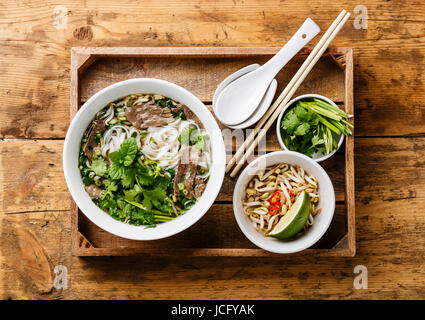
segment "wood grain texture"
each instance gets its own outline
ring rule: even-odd
[[[279,254],[273,254],[257,248],[242,234],[235,220],[232,205],[228,204],[214,204],[200,221],[188,229],[175,236],[165,239],[158,240],[154,242],[129,240],[117,237],[99,228],[88,220],[81,212],[78,218],[80,233],[89,240],[93,248],[79,246],[75,254],[83,256],[124,256],[128,255],[157,256],[214,256],[273,256],[277,258]],[[330,228],[320,241],[310,249],[298,254],[305,255],[345,256],[351,252],[346,246],[337,251],[332,249],[343,237],[347,232],[345,204],[338,204]],[[205,237],[206,230],[210,236]]]
[[[304,0],[291,4],[285,3],[283,11],[280,1],[221,1],[212,3],[195,1],[174,1],[170,3],[150,1],[117,3],[113,1],[104,1],[100,6],[95,2],[83,2],[75,0],[63,4],[52,1],[29,1],[29,6],[19,2],[7,1],[0,20],[3,26],[0,36],[0,70],[5,80],[0,83],[0,92],[3,98],[0,108],[0,137],[11,138],[64,138],[68,123],[62,119],[69,119],[69,71],[70,51],[72,46],[253,46],[276,46],[284,44],[307,16],[313,16],[324,31],[343,6],[351,11],[359,2],[352,0],[323,4],[320,0],[310,1]],[[357,127],[356,134],[363,136],[404,135],[423,135],[425,86],[424,59],[424,15],[422,2],[418,0],[401,3],[372,1],[367,7],[369,12],[368,29],[356,30],[353,25],[352,17],[332,45],[355,47],[355,95]],[[63,16],[54,8],[62,5]],[[395,120],[393,114],[400,115]]]
[[[56,275],[54,271],[56,266],[63,265],[70,269],[71,263],[71,257],[68,253],[70,249],[70,216],[69,211],[34,211],[17,214],[0,214],[0,228],[1,232],[0,245],[0,285],[0,299],[57,299],[64,298],[64,291],[53,288],[53,280]]]
[[[74,48],[75,52],[81,55],[90,54],[97,61],[84,72],[81,81],[81,101],[85,101],[96,92],[114,83],[131,78],[158,78],[173,82],[189,90],[204,102],[211,103],[215,90],[220,83],[229,75],[245,66],[255,63],[263,64],[273,56],[281,48],[274,48],[248,47],[244,48],[230,47],[220,48],[207,47],[181,48],[177,47],[157,48]],[[342,70],[335,68],[335,63],[327,53],[318,63],[297,92],[296,95],[315,92],[325,95],[337,102],[344,102],[344,74]],[[302,64],[308,54],[306,49],[306,53],[297,55],[276,77],[278,83],[277,94],[282,91]],[[329,51],[334,54],[343,54],[345,49],[338,50],[334,48]]]
[[[48,254],[52,265],[63,264],[69,268],[69,289],[42,294],[27,284],[33,282],[19,275],[13,268],[13,260],[9,257],[17,251],[7,252],[2,248],[2,275],[7,277],[0,297],[15,299],[25,297],[50,299],[55,298],[106,299],[259,299],[328,299],[333,298],[348,299],[389,298],[394,299],[423,298],[425,294],[423,283],[425,276],[422,266],[424,257],[423,250],[417,250],[425,245],[422,232],[425,226],[422,217],[422,199],[395,200],[391,202],[378,201],[365,204],[358,202],[358,212],[357,227],[359,231],[357,256],[353,258],[283,256],[279,259],[262,257],[256,258],[191,257],[187,258],[133,257],[122,257],[108,258],[104,257],[78,258],[69,256],[69,247],[60,247],[69,244],[69,233],[61,233],[61,241],[51,241],[58,233],[64,218],[69,217],[69,212],[56,213],[48,228],[37,234],[37,238]],[[11,215],[7,218],[18,228],[31,226],[32,233],[46,223],[46,217],[37,213],[26,213],[21,215]],[[360,264],[367,266],[369,271],[369,290],[356,290],[353,285],[353,268]],[[394,206],[401,207],[409,207],[408,211],[394,210]],[[6,227],[3,217],[2,223],[3,231]]]
[[[12,140],[10,141],[0,141],[0,150],[2,154],[0,172],[0,200],[2,213],[13,213],[29,211],[68,210],[71,197],[65,183],[62,165],[62,156],[63,140]],[[335,187],[337,201],[344,201],[344,174],[343,169],[338,163],[344,159],[342,152],[338,152],[336,156],[323,163]],[[216,201],[231,201],[234,187],[236,181],[226,176],[221,190]],[[16,170],[9,170],[12,166]],[[266,142],[271,144],[272,140]]]
[[[355,236],[355,178],[354,174],[355,170],[354,157],[354,142],[355,129],[352,127],[352,135],[346,137],[345,144],[345,163],[344,172],[345,182],[344,187],[347,219],[346,224],[348,229],[346,238],[348,251],[354,256],[356,251]],[[353,50],[351,49],[342,57],[338,57],[338,60],[344,65],[345,71],[345,90],[344,105],[345,111],[349,114],[354,114],[353,87]],[[354,125],[354,119],[350,118],[348,121]],[[342,244],[343,242],[338,243]]]
[[[69,196],[61,172],[61,141],[0,141],[0,225],[2,233],[0,251],[0,299],[110,298],[175,299],[259,299],[331,299],[418,299],[425,298],[423,215],[425,192],[423,187],[425,146],[424,131],[425,63],[425,4],[422,0],[384,1],[372,0],[365,4],[368,10],[368,29],[356,30],[351,18],[332,45],[354,47],[354,80],[356,115],[355,170],[357,253],[355,258],[283,257],[278,260],[274,258],[161,258],[157,257],[77,258],[71,256]],[[352,0],[337,1],[305,0],[291,2],[247,0],[243,1],[111,1],[88,1],[72,0],[66,1],[0,1],[0,98],[0,138],[24,138],[63,139],[69,124],[70,52],[72,46],[281,46],[309,15],[325,30],[343,7],[351,11],[360,2]],[[58,263],[67,266],[69,271],[69,289],[61,291],[54,289],[45,280],[55,276],[49,273]],[[369,273],[369,290],[356,290],[353,286],[353,268],[359,264],[367,265]],[[19,237],[34,248],[24,254]],[[38,267],[35,263],[39,257],[43,267]],[[37,272],[28,272],[32,265]]]
[[[280,48],[196,47],[175,47],[157,48],[145,47],[133,48],[111,47],[73,47],[71,59],[71,119],[75,116],[83,96],[87,98],[102,88],[121,80],[135,69],[143,71],[140,75],[133,74],[129,77],[157,77],[174,82],[198,94],[204,102],[211,101],[216,87],[229,73],[260,60],[266,61]],[[146,255],[153,254],[157,255],[198,256],[208,255],[219,256],[270,256],[268,252],[255,248],[241,236],[234,241],[231,231],[235,226],[233,215],[228,213],[232,208],[225,209],[214,206],[210,210],[212,219],[203,219],[204,223],[193,227],[169,241],[163,240],[150,243],[130,241],[123,241],[119,237],[111,236],[95,226],[72,204],[73,254],[84,256]],[[324,164],[325,168],[336,169],[344,174],[334,181],[337,192],[336,199],[350,199],[336,211],[336,216],[331,227],[318,244],[300,254],[317,254],[329,256],[351,256],[355,255],[354,194],[354,173],[353,148],[354,136],[349,136],[338,157]],[[343,103],[353,115],[353,61],[351,48],[334,48],[329,49],[299,88],[298,93],[316,92]],[[283,90],[310,51],[305,49],[287,66],[288,70],[280,72],[276,77],[282,85],[277,91],[277,95]],[[228,155],[237,150],[229,138],[226,142]],[[269,147],[266,143],[266,152],[274,151],[277,140]],[[211,230],[212,237],[203,237],[203,230]],[[139,64],[140,68],[128,67],[127,57],[132,64]],[[195,242],[199,235],[202,240],[200,246]],[[226,195],[232,200],[233,188]],[[223,130],[223,137],[228,132],[233,135],[229,130]],[[86,95],[87,89],[92,92]],[[225,243],[231,243],[230,248]],[[341,67],[340,60],[345,66]]]
[[[60,199],[67,196],[64,180],[52,180],[52,189],[63,190],[63,196],[51,197],[35,185],[29,195],[51,208],[57,202],[56,208],[64,211],[36,211],[31,204],[27,203],[28,212],[21,212],[22,205],[18,202],[15,210],[10,202],[7,213],[2,208],[0,219],[2,233],[1,274],[9,280],[3,282],[2,298],[54,298],[57,294],[62,298],[201,298],[248,298],[267,298],[273,299],[292,298],[425,298],[423,286],[425,276],[423,266],[425,238],[422,231],[425,226],[422,216],[425,193],[422,182],[425,178],[423,167],[425,154],[425,138],[358,138],[355,145],[356,179],[356,209],[357,251],[355,258],[283,257],[277,259],[261,258],[160,258],[156,257],[128,258],[77,258],[71,256],[69,197],[61,203]],[[42,296],[33,285],[33,280],[23,277],[14,269],[20,255],[14,241],[7,236],[12,226],[29,230],[41,245],[53,267],[60,263],[70,268],[70,288],[60,293],[55,290]],[[44,175],[53,176],[58,167],[45,166],[45,162],[59,161],[57,154],[61,152],[62,141],[1,141],[2,150],[12,150],[26,142],[29,150],[47,149],[54,152],[46,152],[40,160],[32,163],[33,169],[42,171]],[[367,265],[369,272],[369,290],[355,290],[353,286],[353,267],[359,264]],[[5,186],[5,170],[1,170],[0,186]],[[15,163],[25,163],[26,155],[20,154]],[[134,272],[134,264],[147,272]],[[42,180],[39,187],[45,187],[48,181]],[[48,228],[40,227],[47,222]]]
[[[0,175],[0,201],[2,205],[0,209],[0,215],[20,213],[25,211],[34,212],[38,211],[42,212],[58,210],[62,211],[70,209],[70,196],[66,186],[62,171],[62,153],[63,141],[57,140],[12,140],[8,141],[0,141],[1,160]],[[391,202],[404,199],[420,199],[425,198],[425,189],[421,187],[425,176],[425,171],[420,169],[425,165],[425,138],[417,137],[407,137],[403,138],[359,138],[355,144],[355,175],[356,203],[360,202],[366,205],[372,202]],[[225,187],[221,190],[220,201],[230,201],[229,194],[233,189],[230,184],[224,183]],[[329,172],[335,171],[334,177],[339,179],[343,178],[343,173],[333,167],[333,161],[338,161],[338,155],[329,164]],[[36,157],[29,157],[33,153]],[[10,170],[11,166],[15,170]]]

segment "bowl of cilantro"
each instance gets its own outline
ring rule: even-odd
[[[283,109],[278,118],[276,128],[279,144],[284,150],[295,151],[303,154],[318,162],[324,161],[336,153],[343,143],[345,135],[351,135],[353,126],[348,120],[350,116],[341,109],[330,99],[321,95],[315,94],[306,94],[297,97],[290,101]]]

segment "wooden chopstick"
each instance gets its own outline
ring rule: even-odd
[[[235,168],[230,175],[230,176],[234,178],[248,158],[253,152],[255,148],[276,119],[282,110],[308,74],[332,41],[351,15],[344,10],[341,12],[320,40],[296,74],[275,102],[269,109],[260,121],[256,126],[253,131],[238,150],[234,156],[230,161],[226,168],[226,172],[228,172],[240,157],[243,154],[243,156]],[[259,134],[244,154],[245,147],[251,142],[257,133]]]
[[[342,10],[341,12],[328,29],[325,33],[297,72],[285,88],[280,95],[271,106],[257,124],[254,129],[239,148],[235,154],[228,163],[226,167],[226,173],[228,173],[233,166],[240,158],[248,145],[252,142],[254,138],[265,123],[272,114],[281,103],[308,65],[313,59],[319,50],[331,33],[342,19],[346,12],[346,10]]]

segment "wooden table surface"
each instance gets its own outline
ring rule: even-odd
[[[77,258],[70,254],[70,197],[64,180],[61,161],[63,141],[69,123],[70,49],[74,46],[282,46],[307,16],[312,18],[325,30],[342,8],[352,11],[359,2],[348,0],[324,1],[312,0],[288,1],[138,1],[10,1],[2,0],[0,14],[0,165],[0,299],[117,299],[198,299],[330,299],[425,298],[425,187],[425,74],[425,4],[424,0],[386,1],[371,0],[364,4],[368,10],[368,29],[355,29],[352,17],[332,45],[354,47],[355,103],[356,226],[357,254],[354,258],[328,258],[289,256],[278,258],[163,258],[139,257]],[[356,265],[365,265],[368,271],[368,289],[354,289],[354,270]],[[58,264],[68,269],[68,288],[57,290],[52,286]]]

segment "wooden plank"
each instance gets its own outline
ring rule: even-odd
[[[207,299],[254,299],[259,297],[273,299],[331,299],[375,299],[379,298],[412,299],[425,296],[422,284],[425,278],[422,266],[424,239],[422,234],[423,190],[421,186],[423,161],[424,139],[356,139],[356,195],[358,252],[356,258],[285,257],[281,259],[211,258],[123,258],[71,259],[63,263],[71,268],[71,287],[58,297],[98,298]],[[312,16],[325,29],[341,8],[341,1],[324,4],[319,0],[285,3],[285,11],[280,1],[207,2],[191,1],[155,2],[145,1],[142,10],[138,3],[125,0],[118,3],[107,0],[100,5],[94,2],[69,1],[65,4],[66,24],[58,24],[57,2],[25,2],[11,1],[1,9],[0,22],[5,26],[0,33],[0,72],[3,76],[0,86],[0,138],[63,138],[69,123],[69,73],[70,47],[77,45],[104,46],[164,46],[168,45],[227,46],[278,46],[290,38],[290,30],[296,30],[306,16]],[[335,40],[334,45],[355,47],[356,136],[423,135],[424,72],[423,33],[425,14],[423,1],[411,0],[401,3],[374,1],[367,4],[369,15],[368,30],[355,30],[350,20]],[[0,260],[0,298],[55,298],[55,292],[40,294],[31,289],[35,281],[28,282],[20,273],[8,268],[9,257],[19,251],[15,242],[11,243],[2,241]],[[70,250],[62,249],[70,240],[53,241],[61,231],[50,226],[44,233],[33,233],[53,263],[69,256]],[[353,289],[353,267],[359,264],[367,265],[369,272],[369,290]],[[46,194],[38,196],[33,192],[41,192],[36,185],[25,202],[18,205],[27,212],[37,206],[29,197],[49,198]],[[16,215],[8,215],[9,219],[28,219],[29,215],[38,218],[41,226],[46,222],[42,212],[30,212]],[[0,177],[3,195],[5,177],[14,177],[2,166]],[[5,198],[13,194],[10,190],[1,200],[7,199],[9,210],[14,211],[16,201]],[[2,153],[0,162],[14,168],[21,165],[5,159]],[[343,7],[352,10],[358,3],[353,0],[343,2]],[[63,195],[67,196],[65,186],[53,181],[54,185],[64,190]],[[13,227],[31,227],[11,220]],[[60,219],[50,223],[66,226]],[[134,265],[145,271],[135,273]],[[1,206],[1,220],[6,207]],[[16,188],[16,184],[8,184],[7,188]],[[44,179],[41,187],[48,186]],[[9,228],[2,226],[2,233]]]
[[[404,55],[400,54],[399,45],[381,44],[374,44],[375,49],[356,47],[355,54],[355,72],[356,136],[381,136],[420,135],[424,134],[422,108],[425,97],[425,75],[415,67],[424,63],[424,58],[417,53],[421,49],[416,45],[406,45],[403,51]],[[0,85],[0,92],[4,98],[0,110],[0,138],[64,138],[69,124],[69,66],[69,52],[59,58],[56,53],[49,53],[38,44],[28,43],[14,45],[7,41],[3,47],[14,48],[13,55],[5,53],[0,64],[5,80]],[[22,53],[33,52],[31,59]],[[38,74],[45,74],[42,78]],[[54,47],[53,52],[59,48]],[[410,61],[416,61],[413,65]]]
[[[63,141],[49,140],[45,141],[39,140],[11,140],[7,141],[0,141],[1,166],[0,169],[0,192],[1,214],[31,211],[42,211],[69,210],[71,197],[67,189],[63,175],[62,160],[62,153]]]
[[[10,299],[28,298],[35,299],[56,299],[60,298],[99,299],[257,299],[260,291],[262,299],[413,299],[425,296],[425,291],[422,284],[425,280],[425,271],[422,265],[425,257],[422,249],[425,245],[423,211],[423,195],[408,199],[395,199],[391,201],[384,201],[378,197],[365,204],[360,197],[357,201],[357,257],[282,256],[278,258],[210,257],[121,257],[117,258],[103,257],[81,259],[70,255],[69,211],[48,213],[33,212],[20,214],[0,215],[0,229],[2,233],[0,255],[0,279],[4,281],[0,287],[0,299]],[[36,279],[25,273],[18,272],[21,259],[20,244],[15,235],[18,229],[29,230],[43,249],[52,268],[60,263],[68,268],[68,289],[41,293],[36,286]],[[368,290],[356,290],[353,285],[355,265],[365,265],[369,270]],[[375,175],[372,170],[371,174],[378,181],[384,170]],[[358,139],[371,141],[365,148],[373,147],[373,139]],[[367,184],[373,182],[365,174]]]
[[[408,212],[392,211],[394,203],[378,202],[368,205],[359,204],[358,230],[360,235],[358,241],[358,254],[355,258],[282,256],[278,259],[264,258],[234,258],[218,259],[213,257],[184,259],[178,258],[168,259],[153,257],[107,259],[103,258],[81,260],[73,273],[74,293],[80,297],[89,297],[95,294],[99,297],[165,298],[184,299],[199,298],[232,299],[241,299],[258,298],[258,291],[263,299],[329,299],[333,298],[346,299],[386,298],[395,299],[417,298],[425,296],[425,292],[422,283],[425,278],[424,270],[420,267],[424,258],[423,251],[418,252],[419,245],[425,244],[420,230],[424,225],[421,215],[423,202],[420,198],[413,200],[398,200],[397,205],[409,207]],[[366,265],[369,272],[369,290],[356,290],[352,284],[355,276],[353,272],[355,265]],[[116,290],[130,280],[134,283],[125,293]],[[134,272],[134,264],[146,272]],[[382,232],[385,227],[388,232]],[[168,274],[174,274],[171,279]]]
[[[10,141],[0,141],[0,150],[2,155],[0,173],[0,187],[1,213],[11,213],[32,210],[69,210],[69,195],[62,174],[61,150],[63,145],[63,141],[8,140]],[[424,164],[421,159],[425,157],[424,138],[362,138],[355,143],[355,161],[360,164],[356,167],[356,199],[365,202],[384,200],[389,201],[402,198],[425,197],[420,181],[425,178],[420,167]],[[220,200],[227,200],[231,197],[223,195],[230,193],[234,188],[225,183],[225,187],[222,191],[223,196]],[[391,168],[404,168],[401,174]],[[12,166],[15,170],[9,170]],[[231,178],[225,181],[230,182]],[[410,181],[407,185],[405,181]]]
[[[355,170],[354,161],[354,140],[355,130],[353,129],[353,135],[346,137],[345,144],[345,185],[345,195],[347,215],[347,226],[348,230],[347,235],[347,239],[348,249],[353,257],[355,254],[356,241],[355,234],[355,196],[354,181],[355,179],[354,174]],[[351,49],[344,55],[345,77],[345,96],[344,103],[345,111],[349,114],[354,114],[353,95],[353,50]],[[354,119],[350,117],[349,122],[354,125]],[[344,242],[340,242],[341,246]]]
[[[61,265],[70,268],[71,262],[70,249],[70,211],[47,211],[39,212],[35,211],[19,214],[0,214],[0,228],[1,232],[0,243],[0,285],[0,299],[60,299],[67,296],[66,290],[56,290],[53,286],[55,275],[55,267]]]
[[[63,141],[15,141],[1,141],[0,146],[2,157],[2,168],[0,172],[0,190],[2,206],[0,214],[39,210],[69,210],[69,195],[60,173],[61,169],[61,162],[60,155]],[[361,205],[361,210],[368,206],[383,206],[382,202],[387,204],[392,203],[405,199],[420,202],[425,196],[421,182],[425,178],[423,170],[418,170],[423,164],[422,159],[425,155],[425,138],[362,138],[357,140],[355,145],[356,163],[362,164],[356,167],[356,196],[357,206]],[[35,173],[46,179],[36,180],[36,184],[30,189],[24,181],[30,181],[31,173]],[[19,196],[19,190],[27,190],[25,195]],[[402,173],[394,168],[403,168]],[[29,157],[34,153],[38,157]],[[13,165],[16,170],[9,170]],[[55,167],[48,164],[54,163]],[[381,214],[380,210],[375,214]],[[396,203],[393,208],[397,208]],[[386,223],[383,219],[381,223]]]
[[[170,81],[184,87],[193,93],[204,102],[211,102],[216,88],[227,76],[245,66],[255,63],[263,64],[280,48],[176,48],[176,53],[172,57],[168,56],[174,52],[174,48],[123,48],[116,53],[116,48],[75,48],[76,51],[81,53],[92,52],[96,56],[100,57],[85,73],[81,83],[81,100],[85,101],[96,92],[116,82],[132,78],[158,78]],[[324,95],[337,102],[342,102],[344,98],[344,90],[343,71],[334,67],[335,63],[329,56],[325,56],[318,63],[297,92],[296,95],[314,92]],[[282,91],[301,65],[307,55],[301,53],[289,63],[276,77],[278,81],[277,95]],[[124,57],[115,57],[120,52]],[[138,53],[141,57],[127,57],[137,55]],[[105,54],[109,58],[102,59]],[[326,82],[320,81],[326,77]]]
[[[3,205],[1,214],[33,211],[45,212],[47,210],[69,210],[71,201],[69,193],[62,175],[62,165],[61,152],[63,145],[63,141],[51,140],[10,140],[0,142],[0,149],[2,156],[2,167],[0,171],[0,198]],[[343,200],[343,173],[338,163],[342,157],[340,153],[326,162],[328,171],[334,182],[337,192],[337,199]],[[226,201],[231,201],[235,180],[227,178],[217,200]],[[217,214],[222,211],[217,208]],[[75,244],[79,239],[73,239]],[[16,170],[9,170],[12,166]],[[214,209],[210,213],[215,214]]]
[[[103,1],[101,6],[97,2],[88,3],[72,0],[63,5],[63,11],[55,9],[57,2],[50,0],[26,6],[17,1],[12,1],[4,8],[5,14],[2,21],[6,23],[14,22],[17,27],[4,30],[1,39],[23,39],[24,34],[30,40],[50,39],[64,45],[67,38],[83,43],[102,41],[109,46],[113,46],[124,39],[132,37],[136,47],[145,42],[161,41],[165,43],[175,41],[179,43],[209,43],[220,44],[237,40],[246,44],[259,41],[268,42],[278,41],[283,37],[291,37],[286,33],[288,28],[301,24],[304,19],[314,13],[314,18],[323,23],[330,23],[343,7],[350,11],[358,4],[353,0],[329,3],[325,8],[320,0],[309,1],[303,0],[285,6],[283,11],[280,1],[267,1],[249,0],[242,2],[230,2],[222,0],[211,3],[193,0],[185,1],[145,1],[142,11],[140,5],[129,0],[118,3],[111,0]],[[380,33],[384,33],[387,38],[400,37],[399,33],[406,30],[394,28],[398,22],[406,22],[400,16],[409,16],[409,23],[406,27],[409,31],[418,33],[417,24],[424,21],[423,4],[420,0],[407,1],[405,5],[386,3],[375,1],[368,3],[369,19],[369,29],[358,32],[362,40],[377,39]],[[392,24],[393,28],[388,28],[397,31],[388,34],[376,27],[384,23],[387,28]],[[347,29],[342,36],[353,36],[355,30]],[[61,16],[67,18],[65,22],[60,20]]]
[[[324,9],[318,1],[302,1],[296,4],[286,4],[283,11],[278,1],[269,1],[266,6],[260,1],[247,1],[243,3],[214,3],[176,2],[168,4],[149,2],[144,5],[144,10],[134,9],[130,2],[118,7],[109,1],[99,7],[74,1],[69,2],[63,7],[67,23],[58,26],[60,16],[55,9],[56,3],[40,2],[30,6],[22,6],[17,2],[9,2],[0,21],[6,25],[0,34],[0,69],[5,80],[0,83],[0,91],[3,99],[0,108],[0,137],[9,138],[23,137],[30,138],[64,138],[69,122],[68,104],[70,47],[78,45],[103,46],[167,46],[171,45],[220,46],[276,46],[282,44],[290,38],[290,30],[296,30],[304,18],[313,14],[324,30],[341,8],[341,3],[331,4]],[[402,135],[423,135],[423,118],[422,109],[425,92],[424,74],[419,66],[424,64],[424,56],[421,52],[424,45],[422,33],[424,22],[421,1],[409,1],[409,5],[392,7],[392,3],[371,2],[368,6],[369,11],[368,30],[356,30],[350,20],[332,45],[355,47],[355,71],[357,135],[365,136]],[[343,2],[347,9],[358,4],[353,0]],[[409,22],[401,20],[399,16],[409,16]]]
[[[2,140],[0,144],[0,152],[1,156],[0,167],[0,215],[7,213],[15,213],[25,211],[70,210],[70,198],[62,173],[62,165],[61,152],[63,145],[63,141],[53,140],[36,141],[32,140]],[[420,168],[424,165],[425,151],[425,138],[409,138],[361,138],[356,140],[355,147],[355,162],[358,164],[355,169],[355,188],[356,200],[365,203],[384,201],[390,202],[395,200],[406,199],[425,198],[425,190],[421,187],[425,174]],[[227,201],[231,198],[227,195],[234,190],[231,186],[222,189],[221,201]],[[338,162],[338,155],[329,159]],[[226,178],[226,184],[231,182],[231,178]],[[336,163],[330,164],[329,171],[333,167]],[[335,176],[340,176],[336,171]]]

